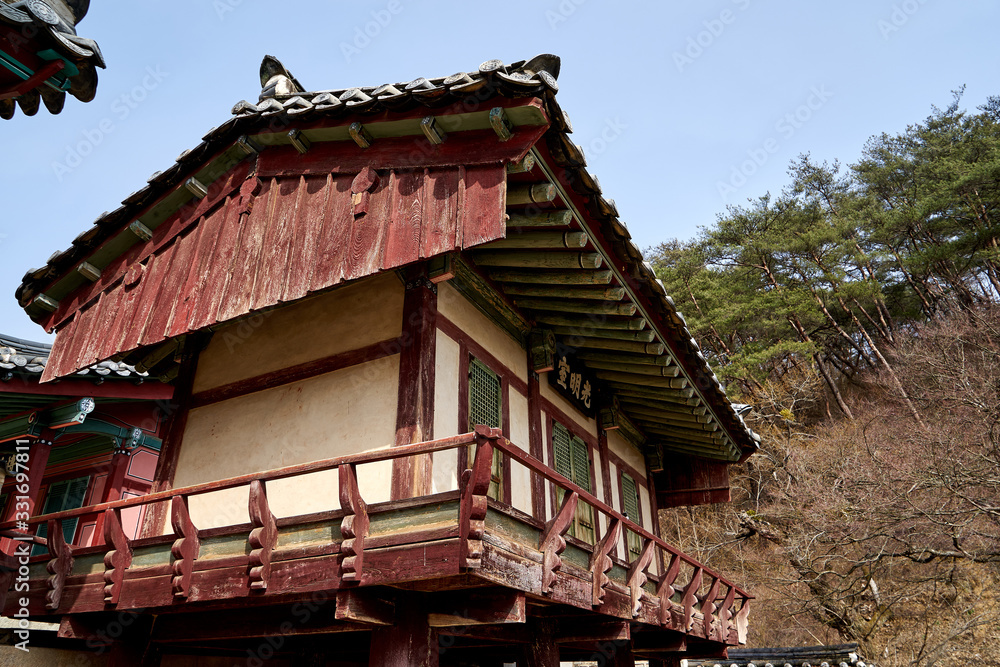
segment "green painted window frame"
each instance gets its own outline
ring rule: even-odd
[[[474,356],[470,356],[468,384],[468,427],[470,431],[477,425],[483,425],[493,428],[501,428],[503,411],[503,386],[501,377]],[[502,452],[496,448],[493,455],[490,486],[487,495],[497,501],[504,502],[504,469]],[[474,453],[470,452],[470,462]],[[489,406],[495,406],[495,410]]]
[[[51,482],[48,486],[40,514],[46,514],[83,507],[90,485],[91,475]],[[76,534],[79,522],[79,517],[62,519],[62,524],[64,539],[67,544],[72,544]],[[48,553],[47,547],[40,545],[35,545],[32,550],[32,556]],[[39,524],[36,536],[47,538],[47,524]]]
[[[621,472],[621,508],[626,517],[635,523],[641,525],[641,518],[639,486],[633,477],[627,473]],[[640,535],[630,530],[626,530],[626,542],[629,554],[629,561],[640,555],[642,547],[642,539]]]
[[[553,465],[555,471],[565,477],[592,494],[590,453],[587,444],[579,437],[571,434],[568,428],[560,422],[553,420],[552,425]],[[593,509],[589,504],[579,501],[573,522],[567,532],[572,536],[590,544],[596,543],[596,528]],[[557,487],[557,506],[561,504],[565,491]]]

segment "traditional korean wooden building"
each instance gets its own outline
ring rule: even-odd
[[[39,380],[47,362],[50,346],[0,335],[0,477],[0,514],[6,522],[15,520],[18,511],[41,514],[148,494],[162,444],[158,435],[168,413],[173,387],[127,365],[106,361],[84,368],[55,383],[40,384]],[[63,521],[64,540],[71,545],[84,547],[103,542],[100,515],[85,515]],[[138,537],[142,510],[138,506],[124,515],[124,528],[133,538]],[[17,490],[19,471],[30,481],[27,489]],[[36,553],[45,553],[44,539],[31,545]],[[34,533],[45,539],[47,526],[39,523]],[[4,541],[4,555],[12,555],[12,542]]]
[[[745,641],[750,594],[658,537],[657,508],[729,500],[727,468],[754,453],[759,440],[745,425],[585,162],[556,96],[560,59],[546,55],[508,65],[491,60],[472,72],[374,87],[308,92],[272,57],[262,63],[260,100],[235,105],[233,116],[39,269],[28,272],[16,296],[32,318],[57,336],[41,380],[54,381],[101,362],[136,364],[176,388],[151,494],[31,518],[30,526],[103,513],[105,544],[88,546],[47,539],[48,553],[33,560],[28,596],[7,595],[5,614],[25,603],[32,618],[60,622],[59,637],[67,648],[97,647],[111,664],[224,664],[397,665],[542,665],[603,655],[606,664],[631,665],[635,656],[671,662],[687,654],[718,655]],[[141,506],[145,518],[139,539],[123,533],[120,514]]]
[[[57,114],[63,109],[67,92],[83,102],[90,102],[96,94],[97,69],[106,67],[101,52],[95,41],[77,35],[76,26],[85,16],[89,8],[89,0],[0,0],[0,118],[12,119],[17,105],[28,116],[35,115],[43,102],[50,113]]]

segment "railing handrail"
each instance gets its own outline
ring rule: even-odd
[[[604,514],[622,522],[624,527],[641,536],[652,541],[667,552],[695,568],[699,568],[706,574],[733,588],[739,595],[748,599],[755,599],[752,595],[740,588],[717,572],[673,547],[663,540],[632,521],[609,505],[529,454],[514,445],[505,438],[501,437],[493,444],[513,459],[568,491],[577,493],[581,500],[595,507]]]
[[[108,502],[31,517],[26,521],[8,521],[0,523],[0,530],[15,528],[19,524],[33,525],[49,521],[83,516],[112,509],[121,509],[170,500],[175,496],[188,496],[220,491],[247,485],[254,481],[270,481],[335,469],[345,465],[354,465],[384,461],[409,456],[431,453],[476,444],[475,432],[468,433],[409,445],[384,448],[368,452],[324,459],[218,480],[180,487],[126,499]]]
[[[112,509],[122,509],[171,500],[175,496],[192,496],[240,487],[255,481],[265,482],[335,469],[345,465],[358,465],[447,450],[475,444],[478,439],[475,431],[410,445],[384,448],[367,452],[330,458],[176,488],[140,496],[32,517],[26,521],[8,521],[0,523],[0,531],[8,531],[20,525],[35,525],[52,520],[80,517]],[[495,439],[493,444],[511,458],[553,483],[568,491],[577,493],[579,498],[607,516],[621,521],[625,528],[653,542],[663,550],[728,586],[745,599],[754,599],[751,595],[715,571],[677,549],[617,511],[607,503],[585,490],[501,436]]]

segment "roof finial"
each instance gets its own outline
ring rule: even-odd
[[[291,95],[304,92],[304,88],[297,80],[283,65],[278,59],[267,54],[261,63],[260,72],[260,77],[262,88],[259,101],[269,98]]]

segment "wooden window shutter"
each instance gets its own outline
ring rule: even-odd
[[[638,488],[636,483],[632,477],[626,473],[622,473],[621,477],[622,499],[622,509],[628,518],[637,524],[640,523],[640,518]],[[642,543],[640,535],[628,529],[626,539],[630,554],[630,558],[639,555],[641,551]]]
[[[502,418],[502,386],[499,376],[474,357],[469,364],[469,426],[470,432],[477,424],[500,429]],[[503,454],[499,449],[495,449],[492,463],[491,482],[487,495],[499,501],[503,501]]]
[[[41,514],[47,514],[82,507],[89,484],[90,476],[77,478],[54,483],[49,486]],[[67,544],[72,544],[79,521],[79,517],[62,519],[63,537]],[[47,538],[47,524],[39,524],[37,536]],[[36,544],[32,551],[32,555],[47,553],[46,547]]]

